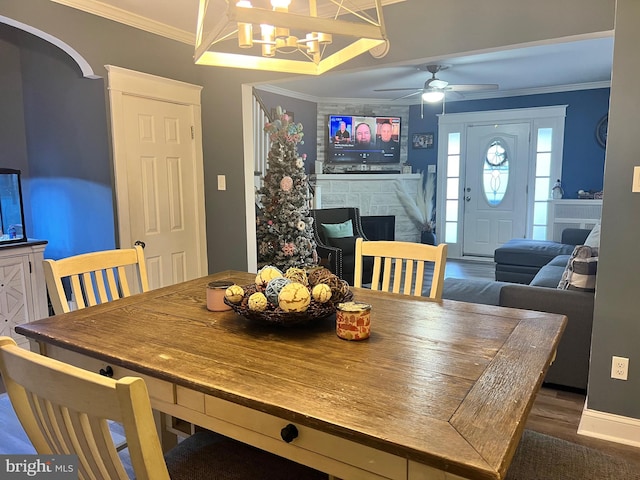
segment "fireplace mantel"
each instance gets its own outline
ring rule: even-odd
[[[407,214],[398,197],[396,189],[396,181],[401,182],[410,196],[416,196],[421,178],[421,174],[375,174],[319,174],[311,177],[311,182],[315,187],[314,208],[358,207],[362,216],[395,215],[395,240],[420,242],[420,233],[417,227]]]

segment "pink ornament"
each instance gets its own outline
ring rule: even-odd
[[[292,256],[295,252],[295,246],[292,242],[288,242],[283,245],[282,250],[285,256]]]
[[[287,192],[291,190],[293,186],[293,181],[291,177],[290,176],[286,176],[284,177],[283,177],[280,183],[280,187],[283,191]]]

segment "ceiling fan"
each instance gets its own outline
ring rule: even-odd
[[[397,88],[381,89],[373,90],[378,92],[387,91],[405,91],[410,90],[412,92],[393,99],[398,100],[421,94],[421,99],[426,102],[434,103],[444,99],[446,92],[466,92],[475,91],[498,90],[498,84],[450,84],[446,81],[437,78],[436,74],[449,68],[448,66],[431,64],[418,67],[420,70],[427,71],[432,75],[424,84],[422,88]]]

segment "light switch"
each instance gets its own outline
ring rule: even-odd
[[[226,190],[226,176],[224,175],[218,175],[217,178],[218,186],[218,190]]]
[[[430,173],[435,173],[436,171],[436,165],[430,164],[427,167],[427,172]]]
[[[635,166],[634,168],[633,177],[632,188],[632,192],[636,192],[640,193],[640,166]]]

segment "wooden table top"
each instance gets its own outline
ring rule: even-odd
[[[450,301],[439,301],[353,288],[355,300],[371,304],[371,338],[356,343],[339,339],[335,333],[335,316],[304,327],[287,328],[263,326],[252,323],[231,311],[210,313],[206,308],[206,283],[225,278],[242,285],[252,283],[254,274],[228,271],[120,300],[18,326],[15,331],[32,339],[56,345],[298,423],[469,478],[503,479],[525,425],[525,421],[566,324],[566,316]]]

